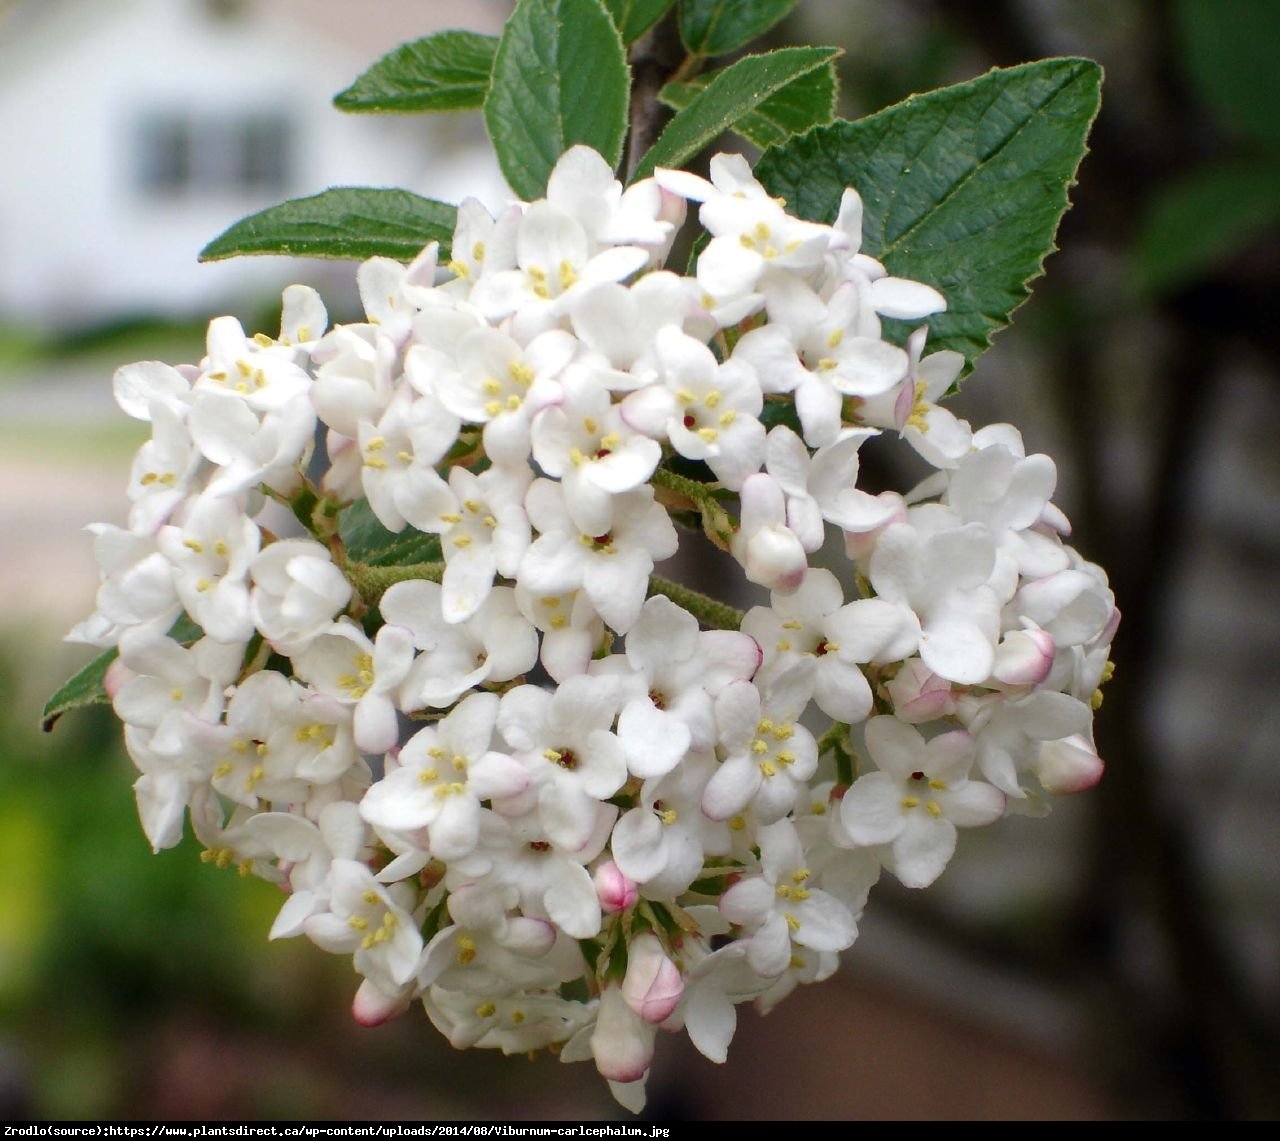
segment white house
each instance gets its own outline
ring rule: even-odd
[[[279,258],[243,258],[201,266],[196,259],[201,247],[238,218],[277,202],[338,185],[399,186],[454,203],[470,193],[495,205],[508,197],[476,113],[439,116],[345,115],[332,107],[331,97],[397,42],[453,25],[496,33],[511,5],[499,0],[472,0],[465,6],[428,0],[83,0],[14,0],[0,4],[0,155],[0,320],[34,321],[48,328],[82,325],[134,313],[207,313],[232,299],[265,298],[291,280],[350,281],[350,266]]]

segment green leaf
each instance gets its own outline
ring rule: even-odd
[[[106,704],[110,702],[103,685],[106,672],[118,655],[116,647],[105,651],[77,672],[53,694],[46,704],[42,713],[42,728],[46,733],[52,730],[56,721],[63,713],[95,704]],[[168,630],[168,636],[184,645],[189,645],[203,636],[203,630],[183,612]]]
[[[404,113],[476,110],[481,108],[488,90],[491,67],[498,42],[497,38],[453,29],[403,44],[383,57],[367,70],[349,87],[334,97],[334,105],[343,111]]]
[[[110,703],[103,687],[103,681],[108,668],[118,655],[116,648],[111,648],[97,657],[76,673],[51,696],[43,709],[41,727],[46,732],[51,731],[59,717],[66,712],[91,705]]]
[[[438,561],[442,558],[439,536],[423,533],[409,526],[401,533],[390,532],[375,516],[365,498],[353,503],[342,511],[339,518],[339,532],[349,559],[372,566],[395,566]]]
[[[783,19],[795,4],[797,0],[681,0],[679,15],[679,33],[687,49],[696,55],[715,56],[726,54],[741,47]]]
[[[584,143],[598,151],[613,168],[619,163],[627,122],[630,76],[622,40],[601,0],[521,0],[505,27],[494,62],[489,93],[484,104],[485,121],[503,173],[516,193],[528,201],[544,195],[550,172],[561,155],[575,144]]]
[[[1280,143],[1280,70],[1276,63],[1276,49],[1280,41],[1280,5],[1274,0],[1181,0],[1175,7],[1176,26],[1183,59],[1200,93],[1227,125],[1240,133],[1268,143]]]
[[[813,71],[829,66],[841,49],[825,47],[784,48],[767,54],[747,56],[721,71],[669,122],[656,142],[642,158],[634,175],[635,180],[649,176],[657,166],[676,167],[695,155],[716,138],[783,89]]]
[[[948,310],[929,319],[931,349],[958,349],[971,364],[1029,294],[1028,283],[1042,272],[1043,259],[1055,249],[1054,238],[1100,100],[1101,68],[1091,60],[1066,57],[995,70],[975,80],[917,96],[856,122],[837,121],[764,153],[755,173],[770,193],[787,198],[790,210],[807,219],[829,222],[835,219],[844,187],[855,186],[864,202],[863,250],[884,262],[890,273],[934,285],[947,297]]]
[[[440,259],[447,260],[456,217],[456,207],[402,190],[346,187],[332,188],[314,196],[287,201],[244,218],[208,244],[201,252],[200,261],[213,261],[241,255],[280,254],[294,256],[361,260],[378,255],[409,262],[432,240],[440,243]]]
[[[603,0],[624,42],[629,44],[637,39],[660,19],[673,5],[676,0]]]
[[[802,133],[814,126],[830,122],[835,114],[837,87],[835,62],[833,58],[824,66],[816,68],[785,86],[734,123],[729,129],[762,149],[779,144],[793,135]],[[690,83],[671,83],[662,89],[658,99],[676,111],[684,110],[718,73],[713,73]]]
[[[1167,293],[1210,271],[1253,244],[1263,233],[1280,225],[1280,160],[1236,162],[1196,171],[1180,181],[1164,187],[1147,212],[1136,244],[1137,274],[1139,286],[1149,293]]]

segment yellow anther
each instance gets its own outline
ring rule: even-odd
[[[484,260],[485,256],[485,243],[479,240],[474,243],[472,251],[472,256],[473,260],[479,262]]]
[[[446,269],[454,274],[456,278],[466,279],[470,277],[470,269],[465,263],[456,259],[452,259],[446,264]]]
[[[154,472],[147,472],[141,477],[140,482],[143,486],[147,486],[159,479],[158,475]]]
[[[744,830],[746,826],[746,820],[742,815],[738,815],[731,818],[728,822],[729,827],[731,831],[740,832]]]
[[[204,550],[203,544],[197,540],[192,538],[187,538],[183,540],[183,546],[197,554],[202,554]]]
[[[571,262],[566,259],[561,261],[559,268],[559,276],[562,289],[569,289],[578,279],[578,275]]]
[[[410,463],[413,457],[410,451],[402,450],[397,452],[397,460],[403,464],[407,464]]]
[[[418,778],[421,784],[431,784],[437,782],[440,776],[439,771],[433,767],[421,771]]]
[[[311,339],[311,331],[308,325],[300,325],[297,330],[297,340],[301,342],[307,341]]]
[[[528,276],[535,281],[540,282],[545,281],[546,277],[546,271],[539,266],[534,265],[527,269]]]
[[[774,728],[774,724],[771,719],[766,718],[759,721],[755,730],[759,734],[770,733]]]
[[[1097,688],[1092,692],[1089,703],[1091,708],[1096,713],[1101,707],[1104,700],[1104,695],[1101,688]]]
[[[474,514],[478,513],[483,509],[483,505],[479,502],[473,499],[468,499],[463,501],[463,506],[467,512]]]
[[[687,390],[681,389],[675,394],[678,402],[683,405],[688,405],[693,404],[696,400],[695,395]]]
[[[792,889],[790,885],[784,883],[776,885],[776,893],[779,898],[790,898],[792,894]]]
[[[500,382],[493,378],[488,378],[482,384],[482,389],[485,394],[491,396],[496,396],[502,393],[502,386]]]
[[[844,329],[837,328],[830,333],[827,339],[827,344],[829,348],[834,349],[838,347],[842,342],[844,335]]]
[[[454,755],[451,760],[451,764],[455,771],[460,772],[465,772],[467,768],[467,758],[462,755]]]
[[[240,359],[236,361],[236,367],[242,377],[247,379],[252,376],[253,369],[245,360]]]
[[[744,248],[753,250],[756,248],[756,244],[753,238],[744,233],[739,236],[740,243]]]
[[[196,581],[196,587],[197,591],[202,593],[208,591],[213,585],[209,579],[203,577]]]
[[[773,778],[776,774],[776,770],[771,762],[765,761],[759,764],[760,771],[765,778]]]
[[[487,1002],[477,1007],[475,1011],[477,1017],[484,1018],[491,1018],[497,1011],[496,1005],[492,1002]]]
[[[584,417],[582,422],[585,430],[594,436],[599,430],[598,422],[592,417]]]
[[[805,868],[795,870],[792,874],[792,881],[796,884],[803,884],[812,874],[812,870]]]
[[[782,741],[790,739],[794,733],[794,727],[792,723],[784,723],[773,728],[772,732],[775,740]]]
[[[662,823],[667,826],[673,825],[678,820],[678,812],[674,809],[666,809],[659,812],[658,816]]]
[[[568,624],[568,620],[566,616],[562,614],[558,614],[550,619],[549,624],[552,629],[559,630],[564,629]]]
[[[353,916],[348,919],[348,925],[352,928],[358,931],[365,931],[368,927],[368,920],[360,916]]]
[[[247,753],[249,748],[249,743],[243,739],[238,739],[232,743],[232,748],[234,752],[241,754]]]
[[[484,406],[485,414],[490,417],[494,417],[500,414],[503,409],[503,405],[497,401],[489,401]]]
[[[210,379],[220,383],[225,382],[229,375],[223,370],[219,370],[214,372],[207,374]]]
[[[903,797],[901,801],[901,806],[906,809],[913,809],[919,806],[920,802],[920,798],[912,796]]]
[[[506,408],[510,411],[515,411],[520,407],[522,402],[520,397],[515,394],[509,394],[506,399]]]
[[[703,401],[706,408],[713,410],[718,406],[722,399],[722,393],[718,390],[713,389],[706,394]]]
[[[925,806],[930,815],[936,818],[943,816],[943,811],[940,805],[935,800],[928,800]]]
[[[472,537],[467,535],[460,535],[452,539],[453,545],[460,549],[464,549],[472,544]]]
[[[794,763],[796,758],[794,753],[787,751],[783,751],[776,754],[774,759],[784,765],[789,765]]]
[[[384,459],[375,456],[366,458],[363,466],[367,466],[375,470],[383,470],[388,466]]]
[[[818,369],[822,371],[830,371],[837,368],[838,362],[832,358],[821,358],[817,363]]]
[[[767,240],[772,236],[770,227],[762,221],[756,224],[754,228],[754,235],[760,240]]]
[[[373,905],[381,902],[381,897],[374,889],[367,889],[361,893],[361,898],[368,904]]]
[[[266,386],[267,382],[264,370],[260,368],[254,370],[253,379],[255,387],[262,388]]]
[[[509,1016],[510,1020],[513,1025],[521,1025],[525,1020],[526,1016],[523,1011],[517,1010],[513,1010]]]
[[[475,959],[477,951],[475,942],[469,935],[463,934],[457,938],[458,952],[456,957],[459,964],[464,966],[468,965]]]
[[[803,623],[795,619],[790,619],[782,623],[782,628],[789,630],[799,630],[803,629]]]
[[[226,557],[229,553],[228,545],[222,540],[217,540],[214,545],[214,553],[220,557]]]
[[[928,787],[933,790],[938,791],[944,791],[948,787],[946,783],[937,779],[930,779],[928,782]]]
[[[495,528],[497,525],[497,519],[492,515],[486,514],[482,519],[482,523],[489,528]]]
[[[794,932],[799,930],[801,925],[799,920],[792,913],[786,913],[784,916],[786,922],[790,930]]]
[[[432,746],[427,751],[427,755],[436,760],[442,759],[447,755],[444,749],[438,746]]]
[[[616,433],[609,433],[602,437],[600,441],[600,445],[601,449],[611,451],[617,448],[621,442],[621,437]]]
[[[532,287],[532,291],[534,295],[541,299],[549,299],[550,293],[544,282],[536,282]]]
[[[719,433],[717,429],[704,427],[697,429],[696,434],[705,442],[709,444],[715,442],[718,437]]]
[[[544,758],[553,763],[558,763],[563,757],[562,753],[552,748],[548,748],[543,751]]]
[[[584,462],[585,458],[582,451],[575,447],[570,449],[569,456],[571,463],[575,466],[579,466]]]
[[[233,765],[228,761],[223,761],[216,766],[213,772],[214,778],[223,778],[231,774],[233,770]]]
[[[180,688],[176,687],[170,690],[170,696],[171,700],[178,702],[182,701],[184,697],[184,691]]]
[[[735,422],[737,414],[735,410],[730,409],[720,414],[718,421],[722,427],[728,427]]]
[[[385,437],[379,436],[369,440],[364,449],[368,452],[376,452],[382,450],[386,445]]]
[[[792,646],[790,640],[782,639],[776,645],[777,652],[787,652],[791,650]]]
[[[176,481],[176,474],[172,472],[168,472],[159,476],[159,482],[166,485],[173,485]]]
[[[752,752],[758,755],[762,755],[768,752],[768,744],[762,739],[757,737],[752,742],[750,747]]]
[[[829,640],[825,642],[826,653],[836,653],[840,651],[840,645]]]

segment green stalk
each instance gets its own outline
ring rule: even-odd
[[[735,608],[699,592],[655,575],[650,578],[648,596],[663,595],[694,615],[704,625],[713,629],[738,631],[745,614]]]

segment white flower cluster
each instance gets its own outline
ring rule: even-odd
[[[1068,523],[1050,501],[1056,469],[1005,424],[974,431],[937,404],[962,367],[958,353],[923,354],[923,327],[901,349],[881,337],[881,317],[920,319],[946,306],[932,287],[893,277],[860,250],[861,200],[850,190],[832,227],[794,219],[734,155],[713,160],[710,181],[672,170],[623,190],[599,155],[575,147],[557,165],[545,199],[492,217],[474,201],[462,205],[447,267],[430,245],[411,266],[374,258],[358,271],[368,322],[330,328],[319,295],[300,285],[285,291],[282,335],[248,337],[232,317],[213,321],[200,365],[133,364],[116,373],[118,403],[154,430],[133,464],[129,528],[97,525],[98,608],[70,637],[120,651],[106,681],[135,764],[141,824],[156,850],[177,843],[187,814],[210,859],[278,882],[288,894],[270,935],[300,935],[355,960],[357,1020],[374,1025],[418,1000],[452,1044],[592,1057],[624,1105],[639,1107],[658,1029],[685,1029],[705,1056],[723,1061],[743,1000],[768,1008],[797,985],[832,974],[882,867],[911,887],[928,886],[950,861],[958,833],[1098,781],[1090,713],[1118,616],[1103,574],[1061,541]],[[700,527],[772,595],[745,615],[651,575],[678,547],[673,517]],[[859,447],[882,429],[896,430],[937,472],[907,496],[858,489]],[[412,566],[359,563],[343,544],[338,519],[362,499],[380,526],[430,553]],[[693,279],[660,269],[689,199],[709,236]],[[843,533],[854,600],[831,571],[808,565],[833,528]],[[282,538],[266,530],[268,501],[289,502],[310,533]],[[818,740],[805,719],[814,707],[836,724]]]

